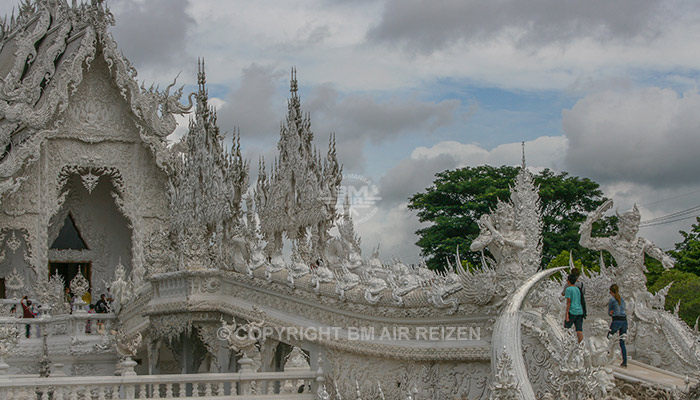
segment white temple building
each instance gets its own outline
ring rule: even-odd
[[[618,263],[584,279],[589,310],[583,344],[577,345],[574,333],[563,328],[562,282],[549,278],[563,268],[540,271],[542,225],[537,188],[525,164],[513,185],[512,196],[483,220],[482,234],[471,246],[475,251],[490,250],[480,270],[466,271],[456,253],[454,270],[443,274],[396,261],[382,261],[378,252],[363,256],[346,201],[344,212],[336,209],[343,170],[331,135],[327,150],[312,146],[311,117],[303,112],[295,70],[292,74],[287,116],[283,118],[276,159],[259,161],[257,182],[249,182],[249,161],[242,159],[239,135],[227,150],[208,99],[204,62],[199,62],[198,92],[187,95],[174,82],[163,91],[138,85],[135,71],[108,32],[114,18],[103,1],[24,0],[17,15],[0,23],[0,288],[3,295],[0,323],[0,399],[220,398],[267,399],[699,399],[700,335],[663,307],[665,292],[647,293],[643,272],[644,253],[672,266],[672,261],[646,239],[636,237],[635,213],[620,220],[632,227],[613,240],[590,237],[590,224],[607,209],[593,213],[582,227],[582,245],[611,252]],[[628,300],[629,331],[626,339],[631,360],[628,368],[620,368],[617,338],[608,339],[608,287],[616,281]],[[165,140],[176,129],[175,115],[191,114],[188,133],[174,145]],[[108,314],[89,311],[103,293],[112,301]],[[23,318],[22,296],[32,300],[36,318]]]

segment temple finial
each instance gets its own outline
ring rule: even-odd
[[[292,66],[291,75],[290,88],[290,92],[295,96],[298,90],[298,87],[296,75],[296,68]]]
[[[525,169],[526,167],[525,150],[525,141],[523,141],[521,142],[522,148],[522,168]]]
[[[203,58],[198,58],[198,71],[197,76],[198,84],[201,90],[203,89],[206,83],[205,67],[205,63]]]

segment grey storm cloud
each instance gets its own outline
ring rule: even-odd
[[[231,132],[235,126],[240,129],[241,137],[246,138],[256,138],[261,139],[278,137],[280,124],[286,116],[286,100],[278,95],[277,86],[280,78],[286,74],[270,66],[262,66],[254,63],[243,69],[239,86],[229,92],[224,105],[217,112],[219,124],[223,131]]]
[[[379,181],[379,188],[382,199],[380,206],[384,209],[388,209],[402,203],[407,202],[412,195],[423,191],[431,186],[437,173],[445,170],[458,168],[459,162],[452,156],[447,154],[443,154],[435,157],[419,159],[409,158],[404,159],[386,173]]]
[[[323,84],[310,89],[308,96],[301,96],[302,111],[310,113],[315,142],[321,152],[325,154],[330,134],[335,132],[339,161],[344,164],[345,171],[360,171],[364,164],[363,149],[367,143],[380,143],[408,133],[422,132],[429,133],[439,128],[453,123],[461,103],[456,100],[447,100],[436,103],[410,98],[392,98],[386,101],[379,101],[369,95],[351,95],[343,96],[330,84]],[[273,67],[253,64],[243,70],[240,85],[227,96],[226,103],[218,111],[218,122],[223,131],[230,131],[235,127],[240,128],[242,138],[270,142],[278,137],[280,124],[286,116],[286,102],[278,90],[280,79],[287,75]]]
[[[500,38],[508,38],[523,46],[537,46],[568,41],[572,39],[585,37],[603,41],[616,39],[651,38],[659,33],[669,13],[661,0],[620,0],[616,1],[602,0],[579,1],[569,0],[534,0],[530,1],[510,0],[495,1],[455,0],[432,1],[428,0],[388,0],[380,21],[368,31],[367,37],[370,42],[397,43],[409,50],[425,53],[430,53],[460,41],[471,42],[485,41]],[[683,3],[696,9],[697,5]]]
[[[138,66],[169,66],[186,55],[186,46],[187,32],[195,26],[195,21],[187,12],[188,0],[150,0],[146,1],[126,0],[112,0],[108,3],[115,16],[116,24],[112,29],[113,34],[123,52],[132,63]]]
[[[571,172],[590,177],[602,183],[625,182],[661,187],[669,187],[674,185],[699,183],[700,158],[698,154],[700,147],[700,94],[696,91],[680,94],[670,89],[652,87],[623,92],[610,91],[591,94],[578,101],[571,109],[563,111],[562,124],[569,146],[565,162]]]
[[[441,127],[452,124],[460,107],[460,102],[456,100],[446,100],[435,103],[412,98],[394,98],[384,101],[379,101],[373,96],[362,94],[342,95],[330,85],[325,84],[313,89],[304,108],[311,112],[312,120],[316,127],[315,132],[335,132],[339,156],[347,171],[353,170],[358,171],[362,169],[365,161],[362,152],[367,143],[379,143],[396,138],[408,133],[430,133]]]

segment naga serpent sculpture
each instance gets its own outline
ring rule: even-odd
[[[528,378],[527,370],[522,353],[520,308],[529,294],[530,290],[539,282],[555,273],[569,267],[559,267],[538,272],[525,281],[510,298],[497,319],[493,329],[494,335],[492,339],[492,372],[494,377],[498,372],[498,362],[504,354],[511,357],[513,361],[512,371],[516,380],[520,385],[517,396],[522,400],[535,400],[534,390]]]

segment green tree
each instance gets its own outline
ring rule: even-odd
[[[419,239],[417,244],[422,250],[422,255],[428,257],[427,263],[430,268],[442,270],[446,267],[446,257],[452,258],[458,246],[463,258],[475,265],[480,265],[480,255],[469,251],[470,243],[480,234],[477,222],[480,216],[495,209],[498,199],[508,200],[511,187],[520,167],[503,166],[495,167],[485,165],[444,171],[437,174],[432,186],[410,198],[409,209],[417,210],[420,222],[430,222],[430,226],[418,230]],[[589,265],[597,264],[598,254],[579,247],[578,227],[589,212],[595,209],[606,200],[597,183],[587,178],[570,176],[565,172],[558,174],[546,169],[535,176],[535,182],[539,187],[543,216],[543,254],[542,265],[546,265],[563,251],[573,251],[576,258]],[[594,227],[597,235],[611,232],[610,217]]]
[[[692,327],[700,314],[700,277],[692,273],[673,269],[664,271],[650,288],[650,292],[655,293],[663,288],[673,281],[673,283],[666,297],[665,308],[671,312],[680,300],[679,316]]]
[[[546,265],[545,269],[549,269],[564,266],[570,266],[570,252],[565,250],[555,257]],[[573,265],[585,274],[588,269],[583,264],[580,259],[573,259]],[[568,270],[564,270],[564,273],[560,272],[555,273],[552,278],[556,277],[558,279],[565,279],[568,273]]]
[[[650,257],[645,257],[645,267],[647,268],[647,272],[645,274],[647,278],[647,287],[649,291],[654,286],[656,282],[661,276],[665,270],[660,261]]]
[[[683,240],[675,245],[675,250],[671,251],[670,254],[675,260],[675,269],[678,270],[693,273],[698,276],[700,276],[700,217],[696,217],[696,223],[692,225],[690,232],[680,231],[679,233],[683,236]]]

